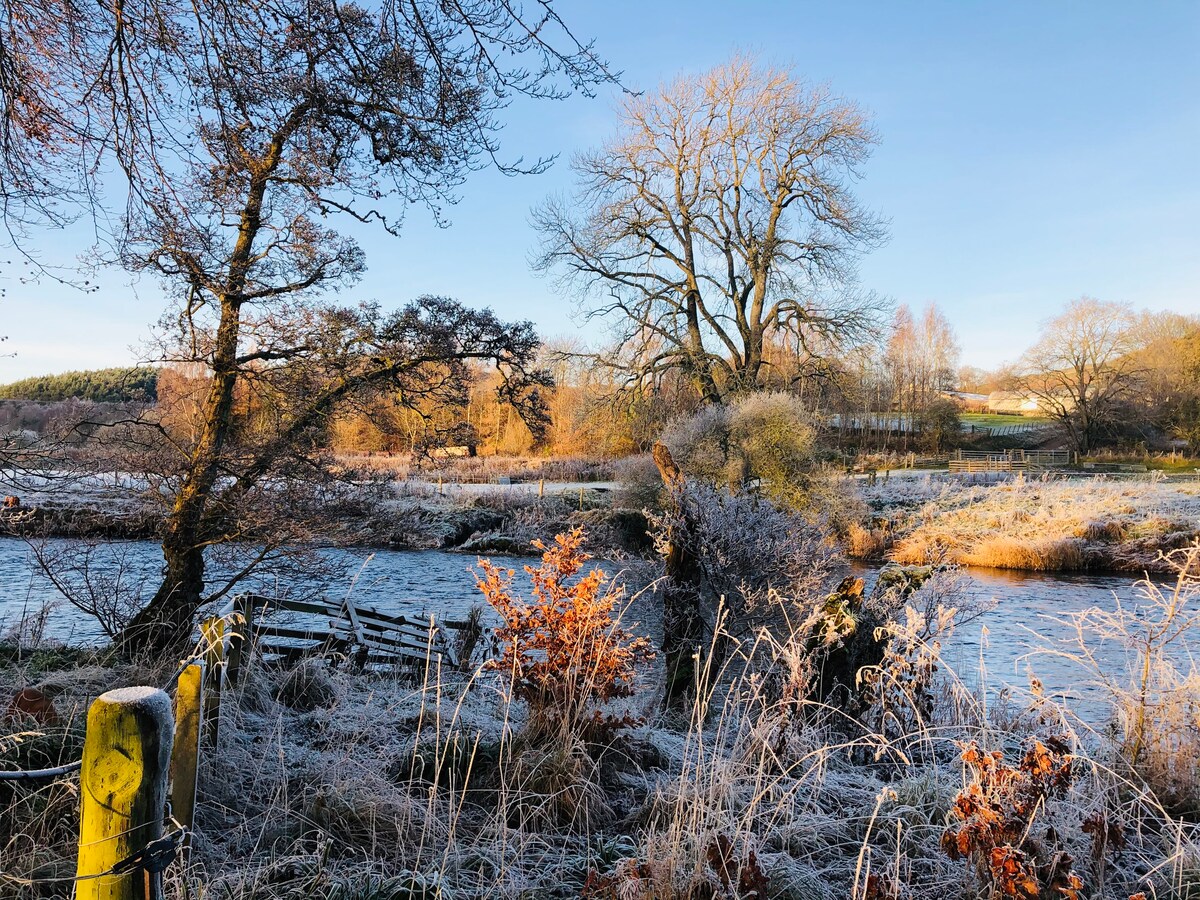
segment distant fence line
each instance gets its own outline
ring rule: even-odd
[[[356,667],[389,666],[415,674],[442,659],[454,665],[469,655],[479,635],[468,621],[422,622],[354,605],[348,598],[342,602],[293,600],[246,594],[234,598],[201,624],[197,651],[183,662],[163,687],[139,686],[107,691],[89,707],[82,760],[50,769],[0,772],[0,780],[32,781],[65,776],[80,771],[80,822],[76,874],[72,877],[40,878],[5,877],[25,887],[74,882],[76,900],[163,900],[162,873],[179,857],[188,853],[198,795],[198,770],[202,753],[215,751],[219,743],[222,689],[237,684],[256,644],[262,648],[264,662],[317,654],[347,661]],[[267,623],[266,618],[279,610],[308,617],[308,624],[297,627]],[[463,637],[451,641],[451,631]]]
[[[898,436],[919,434],[923,431],[917,419],[903,416],[863,417],[834,414],[828,417],[830,428],[843,434],[885,434]],[[1014,436],[1042,431],[1052,427],[1044,422],[1032,422],[990,426],[966,421],[960,423],[960,431],[965,434],[989,436]]]
[[[949,469],[951,473],[1002,472],[1037,472],[1069,465],[1078,457],[1068,450],[1028,450],[1018,449],[1002,451],[973,451],[959,449],[949,458]]]

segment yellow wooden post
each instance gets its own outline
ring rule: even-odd
[[[205,644],[205,662],[206,666],[204,690],[203,717],[203,728],[206,746],[214,747],[218,744],[221,691],[224,679],[224,663],[225,647],[224,642],[225,620],[221,618],[209,618],[202,623],[201,631]]]
[[[170,765],[170,793],[173,815],[179,824],[190,831],[193,826],[197,791],[197,779],[202,723],[205,667],[203,661],[187,666],[178,679],[174,706],[175,732]],[[187,851],[191,839],[186,836],[183,851]]]
[[[162,900],[161,876],[137,867],[125,874],[98,876],[162,836],[168,772],[173,742],[171,701],[163,691],[150,687],[130,687],[110,691],[100,696],[89,709],[81,772],[81,813],[76,900]]]

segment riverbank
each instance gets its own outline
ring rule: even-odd
[[[618,486],[612,483],[532,483],[500,485],[399,481],[343,485],[331,498],[313,524],[310,539],[314,545],[355,548],[460,550],[469,553],[531,554],[533,540],[583,525],[588,529],[590,552],[597,556],[643,555],[652,550],[644,512],[614,504]],[[0,508],[0,536],[39,538],[61,537],[112,540],[158,540],[166,508],[136,477],[121,475],[99,475],[67,480],[48,479],[22,492],[18,508]]]
[[[1037,571],[1166,572],[1162,554],[1200,540],[1200,482],[1147,477],[1137,480],[1108,480],[1104,478],[978,480],[935,473],[904,473],[870,483],[860,479],[853,484],[858,496],[842,504],[837,515],[850,523],[842,535],[848,556],[857,560],[911,564],[950,563],[962,566]],[[598,557],[647,556],[653,553],[645,512],[637,507],[648,499],[615,482],[591,483],[440,484],[417,480],[386,480],[340,486],[312,527],[312,544],[348,548],[429,549],[529,556],[533,540],[583,525],[588,530],[589,552]],[[0,509],[0,536],[157,540],[164,508],[132,477],[107,475],[47,485],[25,495],[19,509]]]
[[[769,634],[736,652],[743,674],[714,679],[715,692],[693,708],[665,714],[658,705],[662,687],[652,667],[639,671],[627,698],[603,705],[608,730],[583,735],[534,730],[528,706],[500,672],[451,673],[432,667],[414,683],[392,674],[357,674],[310,660],[275,669],[250,658],[244,679],[224,692],[218,751],[203,755],[193,851],[187,866],[168,869],[168,895],[283,899],[556,898],[687,900],[747,897],[805,900],[973,897],[1003,892],[1005,866],[990,866],[989,841],[1008,850],[1014,871],[1047,888],[1024,896],[1104,896],[1185,897],[1200,886],[1200,844],[1185,817],[1196,808],[1194,745],[1166,745],[1163,727],[1147,734],[1148,749],[1176,756],[1161,799],[1125,765],[1107,731],[1091,731],[1051,698],[1068,684],[1050,680],[985,701],[952,674],[939,658],[939,645],[916,638],[898,623],[882,680],[865,679],[862,704],[835,708],[804,699],[807,634]],[[0,734],[19,734],[0,758],[6,768],[56,765],[78,757],[87,703],[113,686],[165,683],[174,667],[121,664],[103,654],[30,649],[0,657],[0,698],[29,687],[51,701]],[[6,875],[40,880],[72,875],[78,794],[68,777],[50,785],[0,784],[0,846]],[[1155,681],[1154,713],[1164,696]]]
[[[951,563],[962,566],[1047,571],[1168,572],[1170,567],[1161,555],[1200,540],[1200,482],[1150,478],[1134,481],[1112,481],[1101,478],[1047,480],[1021,477],[982,485],[949,478],[928,477],[908,480],[895,479],[861,487],[870,514],[850,530],[847,539],[850,556],[861,559],[886,559],[905,564]]]

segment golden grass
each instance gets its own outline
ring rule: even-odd
[[[881,558],[891,544],[890,535],[884,530],[876,527],[866,526],[857,522],[852,522],[847,529],[845,538],[846,546],[846,551],[851,558],[868,560]]]
[[[1141,571],[1166,571],[1159,553],[1184,546],[1200,535],[1200,502],[1195,485],[1154,482],[1058,481],[1048,482],[1019,480],[988,487],[949,484],[914,505],[910,498],[888,510],[886,497],[881,501],[896,535],[888,558],[903,564],[956,563],[961,565],[1042,571],[1066,571],[1095,568]],[[857,555],[856,548],[871,552],[877,529],[861,525],[848,533],[849,553]]]
[[[1081,541],[1071,538],[1047,539],[1028,541],[1001,535],[981,541],[960,557],[964,564],[976,566],[1043,571],[1067,571],[1085,568],[1086,556]]]

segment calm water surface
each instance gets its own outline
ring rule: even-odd
[[[992,687],[1006,682],[1026,687],[1030,670],[1038,674],[1049,692],[1087,695],[1086,686],[1075,682],[1082,676],[1067,663],[1032,652],[1070,636],[1059,618],[1093,606],[1111,609],[1117,600],[1137,605],[1139,595],[1130,576],[1068,574],[1056,575],[972,569],[966,590],[973,600],[993,605],[979,620],[960,628],[945,648],[944,656],[967,681],[979,681],[981,656],[987,659],[986,680]],[[327,549],[325,558],[342,563],[347,574],[330,585],[326,595],[335,599],[349,591],[358,603],[408,615],[460,615],[482,598],[474,584],[475,556],[435,551],[394,551],[354,552]],[[98,627],[63,600],[39,570],[28,545],[21,540],[0,538],[0,634],[26,615],[51,604],[46,636],[71,643],[85,643],[99,639]],[[158,545],[147,542],[114,542],[96,559],[99,569],[123,566],[126,583],[144,583],[148,593],[155,586],[162,559]],[[654,599],[649,596],[633,606],[629,615],[656,639],[661,626]],[[494,556],[495,563],[515,569],[518,587],[524,590],[528,584],[521,567],[530,560]],[[273,594],[287,579],[268,574],[245,588]],[[1100,647],[1099,654],[1109,667],[1123,667],[1127,662],[1117,647]],[[870,581],[875,571],[864,566],[859,572]]]

